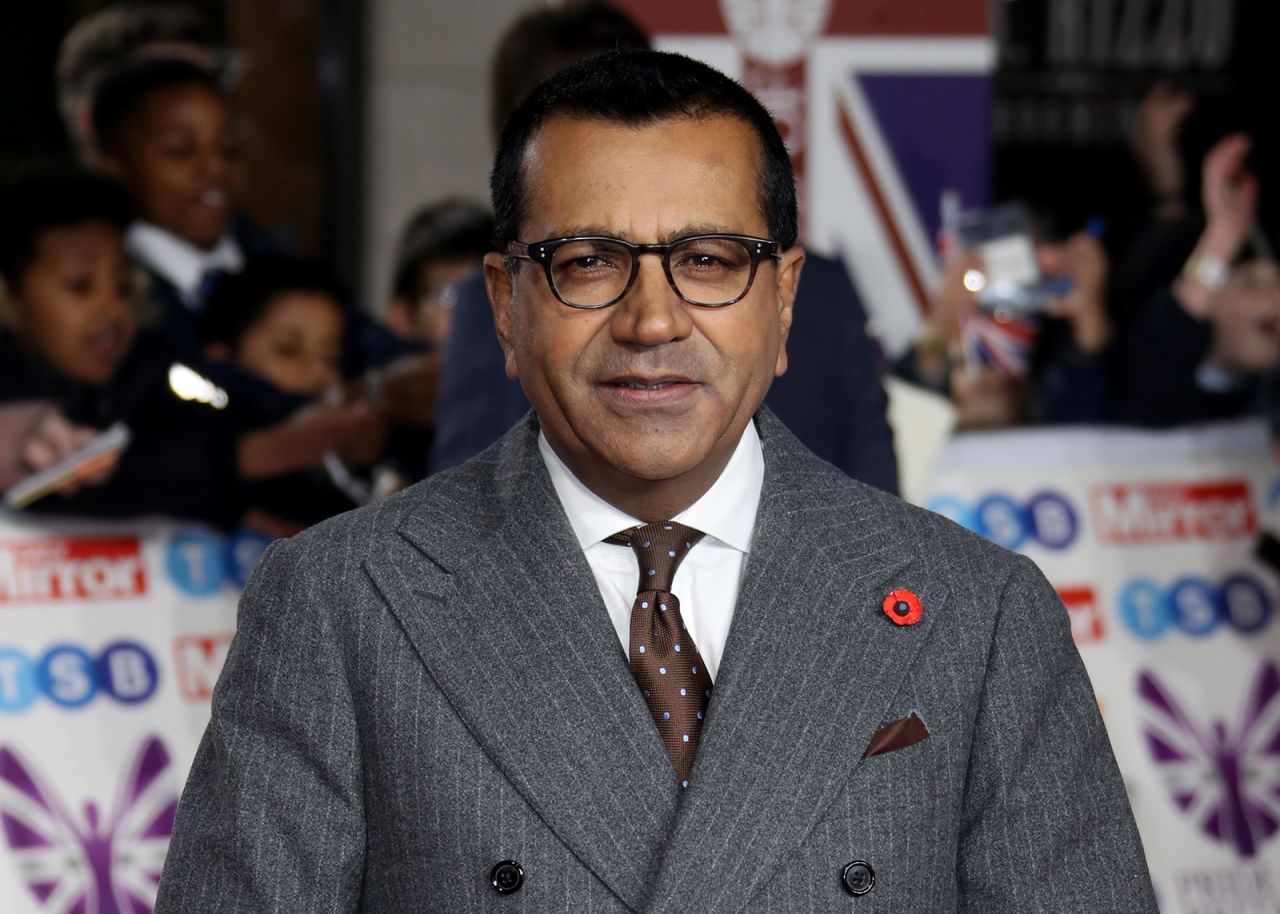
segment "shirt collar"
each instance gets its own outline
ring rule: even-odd
[[[244,266],[244,257],[238,245],[229,233],[225,233],[212,249],[205,251],[159,227],[145,222],[135,222],[128,229],[125,240],[127,251],[139,262],[172,284],[186,301],[194,303],[203,277],[211,271],[239,272]]]
[[[702,532],[743,553],[749,553],[764,476],[764,462],[760,441],[753,421],[748,423],[733,454],[716,482],[695,503],[672,519]],[[584,550],[617,532],[644,523],[609,503],[582,483],[552,449],[541,430],[538,439],[539,451],[579,544]]]

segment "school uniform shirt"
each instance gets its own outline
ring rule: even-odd
[[[140,265],[169,284],[177,294],[179,301],[191,311],[198,312],[203,306],[209,279],[220,273],[238,273],[244,268],[245,258],[239,245],[230,233],[226,233],[211,250],[203,250],[164,229],[147,222],[135,222],[127,229],[125,240],[126,250]]]

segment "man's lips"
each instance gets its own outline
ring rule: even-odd
[[[606,385],[640,389],[652,389],[664,387],[676,384],[688,384],[695,383],[688,378],[681,376],[661,376],[655,377],[633,376],[621,376],[605,380]]]
[[[616,398],[624,402],[640,404],[665,404],[674,402],[690,395],[702,385],[698,382],[683,376],[642,376],[628,375],[610,378],[602,382],[602,386]]]

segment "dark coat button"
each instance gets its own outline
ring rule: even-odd
[[[873,888],[875,876],[873,868],[867,863],[863,861],[853,861],[845,866],[842,873],[842,884],[846,891],[853,896],[859,896],[867,894]]]
[[[504,860],[495,864],[490,873],[492,884],[499,895],[511,894],[519,889],[522,885],[524,876],[523,871],[518,862],[511,860]]]

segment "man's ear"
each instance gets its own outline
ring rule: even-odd
[[[513,292],[513,278],[502,255],[491,251],[484,258],[484,275],[486,288],[492,309],[497,336],[505,356],[505,370],[508,377],[514,379],[518,378],[516,360],[512,339],[512,322],[511,311]]]
[[[794,303],[805,256],[803,249],[797,244],[781,254],[777,263],[775,274],[775,293],[779,310],[779,321],[781,340],[775,368],[775,376],[782,376],[786,371],[788,366],[786,344],[793,317]]]

